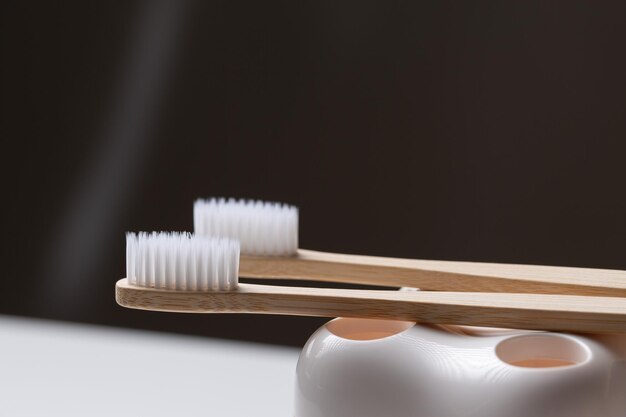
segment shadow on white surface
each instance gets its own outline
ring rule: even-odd
[[[293,412],[293,381],[299,349],[194,337],[11,317],[0,315],[0,416],[151,416],[256,416],[290,416]]]

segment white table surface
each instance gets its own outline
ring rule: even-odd
[[[12,317],[0,315],[0,416],[20,417],[127,416],[167,417],[190,416],[240,417],[291,416],[293,411],[293,383],[299,349],[204,338]]]

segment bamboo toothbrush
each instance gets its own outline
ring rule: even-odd
[[[116,302],[125,307],[157,311],[203,313],[244,313],[336,317],[351,317],[406,320],[433,323],[598,333],[615,332],[626,332],[626,301],[619,298],[558,295],[415,291],[411,292],[304,288],[246,284],[238,284],[239,242],[226,238],[209,238],[177,233],[129,234],[127,236],[127,277],[116,283]]]
[[[424,290],[459,291],[586,295],[626,297],[626,271],[584,268],[505,264],[404,259],[329,253],[298,249],[298,211],[296,207],[282,204],[248,200],[209,199],[196,201],[194,205],[194,226],[196,235],[224,236],[238,239],[241,243],[240,276],[251,278],[272,278],[338,282],[397,287],[416,287]]]

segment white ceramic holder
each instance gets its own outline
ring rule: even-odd
[[[580,335],[449,326],[426,326],[408,322],[362,319],[336,318],[314,333],[304,347],[297,366],[294,416],[299,417],[626,417],[626,335]]]

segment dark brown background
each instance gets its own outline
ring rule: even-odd
[[[3,2],[1,7],[2,147],[2,284],[0,312],[5,313],[298,345],[325,320],[287,317],[174,315],[125,310],[114,305],[113,283],[124,274],[124,231],[129,230],[191,230],[193,200],[200,196],[232,196],[284,201],[301,207],[300,246],[319,250],[436,259],[514,262],[626,269],[626,198],[624,192],[626,136],[626,3],[605,1],[432,1],[228,1],[76,2]]]

